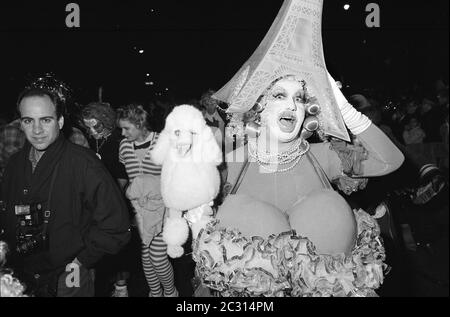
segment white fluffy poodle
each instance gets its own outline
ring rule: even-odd
[[[168,246],[168,255],[173,258],[180,257],[183,253],[182,246],[188,238],[189,228],[186,220],[191,224],[194,240],[200,231],[210,220],[212,202],[218,193],[220,185],[220,177],[217,167],[221,162],[222,154],[211,129],[207,126],[202,114],[198,109],[189,105],[182,105],[174,108],[167,118],[165,127],[161,134],[155,147],[151,153],[153,161],[157,164],[162,165],[161,184],[161,193],[165,204],[169,209],[169,215],[164,222],[163,237]],[[183,210],[187,212],[184,220],[182,216]]]

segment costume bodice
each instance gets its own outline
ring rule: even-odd
[[[306,196],[313,191],[319,189],[330,189],[329,181],[323,179],[327,177],[318,163],[314,164],[313,160],[317,162],[312,153],[309,153],[301,158],[300,162],[291,170],[284,172],[268,173],[261,169],[258,163],[254,162],[250,162],[248,167],[236,193],[240,195],[246,195],[256,200],[271,204],[284,213],[289,213],[290,208],[298,201]],[[230,163],[229,168],[230,181],[233,185],[236,180],[236,176],[244,163]],[[307,155],[311,156],[308,159]]]
[[[197,273],[207,286],[220,292],[222,296],[368,296],[374,295],[373,289],[379,287],[383,278],[382,271],[384,256],[384,250],[379,240],[379,231],[376,221],[362,211],[353,213],[342,198],[336,199],[338,195],[331,191],[320,193],[326,186],[323,178],[325,174],[316,161],[312,162],[305,155],[294,169],[281,173],[261,173],[258,163],[250,162],[237,191],[225,198],[223,205],[219,208],[216,219],[200,232],[193,246],[193,257],[197,265]],[[234,184],[239,178],[240,172],[245,163],[229,163],[229,182]],[[327,163],[326,155],[318,158],[321,164]],[[366,274],[367,269],[374,273],[374,267],[376,274]]]
[[[354,243],[355,229],[354,218],[348,205],[333,189],[318,161],[311,152],[307,152],[300,159],[299,163],[289,170],[274,172],[268,172],[256,162],[242,163],[240,172],[237,179],[233,180],[236,171],[231,171],[230,180],[236,184],[219,209],[217,215],[221,228],[237,228],[246,236],[258,236],[266,238],[272,234],[279,234],[292,229],[298,230],[299,234],[309,235],[320,250],[324,252],[350,252]],[[324,239],[323,225],[338,232],[339,239]],[[303,202],[313,199],[313,203],[304,204]],[[318,192],[329,192],[325,195],[318,195]],[[330,195],[334,198],[329,200]],[[324,211],[315,209],[325,209]]]

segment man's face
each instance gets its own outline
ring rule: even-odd
[[[447,105],[449,102],[448,97],[442,95],[438,95],[437,98],[439,105],[442,106]]]
[[[411,119],[409,123],[409,125],[411,128],[415,128],[419,126],[419,124],[417,120],[415,119]]]
[[[289,142],[295,139],[299,133],[305,117],[304,92],[302,85],[298,81],[291,79],[283,79],[275,84],[268,94],[265,108],[261,115],[263,123],[266,127],[271,135],[276,138],[279,142]]]
[[[64,124],[64,118],[62,117],[58,120],[56,111],[56,107],[48,96],[34,96],[30,97],[27,97],[22,100],[19,105],[19,110],[21,118],[21,128],[24,132],[27,139],[36,150],[40,151],[44,151],[57,139]]]
[[[429,112],[432,108],[432,105],[430,103],[426,102],[424,102],[421,107],[421,112],[422,114],[425,113]]]
[[[407,113],[410,114],[414,114],[416,112],[417,108],[417,106],[415,102],[411,102],[407,104],[406,109]]]
[[[214,114],[216,110],[217,105],[217,101],[212,98],[207,98],[204,102],[204,106],[206,110],[209,114]]]

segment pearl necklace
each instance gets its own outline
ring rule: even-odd
[[[283,152],[271,155],[267,154],[262,154],[258,152],[256,143],[249,142],[249,155],[264,169],[270,172],[286,172],[294,168],[300,161],[304,154],[308,152],[310,148],[310,144],[305,140],[299,139],[294,143],[293,143],[289,149]],[[294,163],[286,168],[281,169],[275,168],[270,168],[266,165],[286,165],[292,163]]]

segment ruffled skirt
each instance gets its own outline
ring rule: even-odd
[[[200,233],[193,246],[193,257],[196,262],[196,272],[206,286],[226,297],[253,297],[257,296],[272,297],[312,297],[377,296],[375,291],[383,283],[384,273],[387,268],[385,262],[385,251],[380,235],[380,230],[376,220],[362,210],[354,210],[358,232],[356,242],[351,254],[326,255],[318,254],[312,242],[307,238],[299,236],[293,231],[271,236],[266,239],[259,237],[245,238],[238,230],[228,229],[219,229],[218,220],[214,220],[204,229]]]

